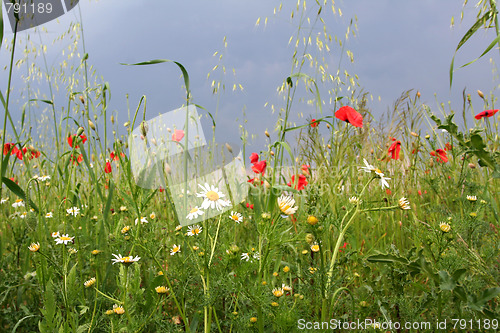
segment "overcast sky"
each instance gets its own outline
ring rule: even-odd
[[[296,22],[290,22],[290,7],[285,7],[280,14],[273,16],[273,10],[280,2],[268,0],[169,1],[81,0],[78,8],[60,18],[45,25],[49,33],[43,36],[49,48],[47,56],[49,64],[60,61],[62,45],[50,46],[52,39],[68,29],[68,24],[82,16],[86,51],[89,55],[88,63],[93,65],[100,76],[110,84],[112,98],[109,110],[117,112],[119,124],[128,120],[125,95],[129,94],[130,109],[135,110],[141,96],[146,94],[148,103],[147,118],[178,108],[184,101],[180,71],[172,64],[135,67],[123,66],[119,63],[131,63],[161,58],[179,61],[189,72],[194,102],[201,105],[214,114],[218,101],[212,94],[207,74],[219,61],[212,56],[216,51],[224,51],[224,63],[228,70],[226,78],[227,91],[220,97],[217,118],[217,138],[239,138],[238,127],[243,121],[243,109],[246,114],[248,132],[258,134],[255,146],[261,145],[266,127],[271,133],[277,118],[264,105],[267,101],[278,103],[276,89],[290,73],[293,47],[288,45],[289,38],[297,29]],[[498,59],[498,51],[494,50],[480,61],[456,72],[453,87],[449,89],[449,65],[458,42],[474,21],[476,12],[470,4],[466,10],[464,21],[460,23],[461,0],[414,0],[410,1],[382,0],[336,1],[343,13],[342,17],[328,15],[328,29],[331,34],[343,37],[350,20],[356,15],[358,19],[357,37],[348,39],[347,48],[354,52],[353,65],[344,56],[341,68],[359,76],[360,87],[374,97],[368,106],[376,117],[384,113],[405,90],[414,89],[421,92],[423,101],[435,108],[438,102],[452,102],[452,107],[460,112],[462,103],[461,94],[464,87],[472,95],[477,110],[483,107],[475,92],[478,88],[488,94],[498,83],[494,79],[489,58]],[[477,57],[493,39],[492,34],[480,31],[456,56],[456,67]],[[318,118],[318,113],[304,104],[296,103],[291,113],[305,112],[304,118]],[[4,47],[0,54],[1,69],[8,63],[8,55]],[[18,90],[23,84],[19,78],[22,73],[14,70],[14,85]],[[0,77],[0,89],[5,92],[7,72],[3,71]],[[269,17],[267,25],[255,26],[257,17]],[[233,83],[242,83],[244,92],[231,92]],[[337,64],[340,50],[333,50],[331,61]],[[4,37],[8,40],[13,37],[7,24]],[[456,28],[450,29],[451,16],[455,16]],[[67,99],[55,102],[61,107],[67,105]],[[227,37],[227,49],[223,48],[223,36]],[[19,34],[25,38],[30,30]],[[333,112],[329,108],[325,108],[324,113]],[[235,68],[236,78],[230,72]],[[305,119],[291,118],[300,122]]]

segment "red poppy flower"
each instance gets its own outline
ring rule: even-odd
[[[299,175],[298,181],[294,188],[297,190],[303,190],[308,183],[305,176],[303,175]],[[295,184],[295,175],[292,175],[292,180],[286,184],[290,187],[292,187],[292,184]]]
[[[392,193],[392,191],[388,188],[387,190],[386,188],[386,193],[387,195],[391,195]]]
[[[444,163],[448,162],[448,159],[446,151],[442,149],[437,149],[435,152],[433,151],[429,153],[433,156],[437,156],[438,157],[437,160],[439,162]]]
[[[450,143],[449,142],[445,144],[445,150],[448,151],[452,150],[452,147]]]
[[[77,158],[76,156],[76,159],[74,155],[71,155],[71,160],[73,164],[77,163],[78,164],[82,162],[83,160],[83,156],[81,153],[80,156],[79,154]]]
[[[111,163],[108,161],[107,161],[104,169],[105,173],[111,173],[112,169],[111,167]]]
[[[480,119],[486,117],[491,117],[500,110],[496,109],[493,109],[495,110],[486,110],[480,113],[475,116],[475,119]]]
[[[176,129],[172,135],[172,141],[180,142],[184,136],[184,131],[182,130],[178,130]]]
[[[316,121],[316,119],[312,119],[310,123],[310,126],[313,127],[313,128],[318,126],[319,125],[319,121]]]
[[[260,156],[256,153],[252,153],[249,158],[250,158],[250,162],[253,164],[254,164],[258,161],[259,157]]]
[[[265,160],[254,163],[254,165],[250,168],[256,173],[260,173],[264,175],[265,169],[267,165],[266,159]]]
[[[27,153],[27,148],[25,147],[23,147],[22,150],[18,149],[16,151],[17,158],[20,160],[23,160],[23,156]]]
[[[250,209],[254,209],[254,205],[252,204],[246,203],[246,207]]]
[[[41,152],[35,149],[32,149],[31,152],[31,159],[40,157],[41,153]]]
[[[70,147],[75,148],[79,148],[78,144],[77,146],[76,144],[75,147],[73,147],[73,144],[76,138],[76,135],[72,135],[68,136],[67,140]],[[83,145],[87,140],[87,138],[84,134],[80,135],[80,137]]]
[[[310,167],[310,165],[305,165],[305,164],[301,166],[302,173],[307,176],[310,175],[309,169]]]
[[[250,180],[246,181],[252,184],[255,184],[255,181],[259,181],[259,178],[251,178],[253,179],[248,179]],[[264,184],[264,181],[260,180],[261,185]]]
[[[399,154],[401,147],[401,142],[399,141],[395,141],[390,147],[388,150],[388,153],[391,154],[391,158],[397,160],[399,159]]]
[[[356,127],[358,127],[362,128],[363,124],[363,119],[361,115],[355,110],[351,107],[347,106],[344,106],[335,112],[335,117],[343,121],[345,121]]]
[[[5,143],[4,146],[3,150],[3,154],[6,155],[10,152],[11,152],[11,155],[15,155],[16,154],[18,149],[14,143]],[[12,152],[11,150],[12,148]]]
[[[118,161],[119,159],[118,153],[117,155],[115,152],[116,151],[112,151],[110,154],[110,158],[113,160]],[[125,157],[125,154],[122,152],[120,152],[120,156],[123,157]]]

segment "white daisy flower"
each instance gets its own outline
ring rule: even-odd
[[[38,180],[43,181],[50,180],[51,178],[50,176],[46,175],[45,175],[41,177],[40,176]]]
[[[231,211],[231,213],[229,217],[229,218],[238,223],[241,223],[243,220],[242,214],[240,213]]]
[[[12,207],[16,208],[19,207],[24,207],[25,205],[23,200],[21,199],[16,199],[16,200],[12,205]]]
[[[216,208],[218,210],[222,210],[222,208],[230,205],[230,202],[220,198],[225,197],[225,194],[221,193],[218,188],[212,185],[211,187],[208,183],[205,183],[205,187],[201,185],[198,185],[204,190],[200,193],[196,193],[197,197],[201,197],[205,199],[204,200],[201,206],[202,209],[206,209],[210,208],[212,209]]]
[[[48,218],[52,218],[53,217],[53,213],[51,212],[47,212],[49,213],[46,213],[45,217]]]
[[[117,255],[116,254],[112,254],[115,258],[116,259],[112,259],[113,263],[113,264],[118,263],[122,263],[128,265],[129,265],[140,260],[141,258],[137,256],[136,257],[130,256],[122,257],[121,254]]]
[[[53,238],[57,238],[61,236],[60,235],[59,231],[55,231],[57,232],[52,232],[51,235]]]
[[[189,213],[186,217],[187,219],[192,220],[193,218],[197,218],[205,213],[197,206],[193,208],[192,208]]]
[[[242,253],[241,256],[241,260],[249,261],[250,258],[248,253]]]
[[[365,165],[365,167],[361,167],[362,170],[369,173],[374,172],[377,170],[376,168],[368,163],[366,159],[363,159],[363,161]]]
[[[350,198],[349,197],[349,202],[354,205],[358,205],[362,203],[362,202],[363,201],[358,198],[354,196]]]
[[[66,245],[70,242],[73,242],[74,237],[69,237],[68,234],[64,234],[55,239],[56,244],[62,244]]]
[[[200,234],[202,230],[202,227],[198,225],[193,225],[195,226],[188,226],[188,230],[187,234],[188,236],[192,236]]]
[[[182,225],[178,225],[175,229],[175,231],[180,231],[182,229]]]
[[[75,217],[77,217],[80,212],[80,208],[76,207],[74,207],[66,209],[67,213],[67,214],[72,215]]]
[[[27,216],[27,212],[24,212],[19,215],[21,219],[22,218],[25,218]]]
[[[170,255],[174,255],[179,252],[180,252],[181,246],[179,245],[174,244],[172,247],[172,249],[170,251]]]
[[[10,198],[3,198],[0,200],[0,204],[2,204],[6,203],[9,199]]]
[[[365,160],[367,159],[363,159],[365,166],[359,169],[369,173],[374,173],[380,178],[382,189],[386,188],[385,187],[389,188],[389,184],[388,184],[387,180],[390,180],[392,178],[385,177],[384,173],[379,169],[370,164]]]
[[[253,258],[257,260],[260,260],[260,256],[259,252],[255,252],[253,255]]]
[[[468,195],[466,196],[467,200],[470,200],[468,201],[473,202],[477,201],[477,197],[473,195]]]
[[[287,215],[291,215],[295,213],[297,211],[298,207],[294,207],[295,203],[293,196],[288,196],[284,194],[283,194],[277,199],[279,207],[281,211],[282,212]]]
[[[142,224],[147,223],[148,223],[148,219],[147,221],[146,217],[142,217],[141,216],[140,221]],[[135,220],[135,225],[137,225],[139,221],[139,220],[137,217]]]
[[[404,197],[403,197],[398,201],[399,207],[403,210],[409,210],[411,209],[409,200],[408,200]]]
[[[153,211],[150,215],[151,220],[152,219],[155,219],[156,217],[155,211],[154,213]]]

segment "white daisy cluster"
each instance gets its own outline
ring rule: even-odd
[[[203,198],[202,206],[196,206],[190,210],[186,217],[187,219],[191,220],[195,219],[204,214],[204,210],[209,209],[216,209],[219,211],[223,210],[224,207],[229,207],[232,203],[228,200],[223,199],[226,195],[220,191],[218,187],[205,183],[205,185],[197,185],[203,190],[199,193],[195,193],[197,197]]]

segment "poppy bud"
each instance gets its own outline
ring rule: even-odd
[[[470,163],[468,164],[469,168],[473,169],[477,168],[476,167],[474,163]]]
[[[113,114],[110,119],[111,119],[112,124],[116,123],[115,122],[115,118]]]
[[[79,127],[77,131],[76,136],[78,137],[83,134],[84,130],[84,129],[83,127]]]
[[[328,124],[326,124],[327,129],[330,129],[330,125]]]
[[[274,152],[275,151],[270,151],[270,153],[273,157],[275,155]]]
[[[85,101],[83,96],[81,95],[80,94],[79,98],[82,104],[85,104]]]
[[[330,144],[327,144],[327,146],[330,150],[332,148]]]
[[[143,137],[146,137],[148,130],[148,124],[144,121],[142,121],[140,125],[140,131]]]
[[[415,137],[419,137],[419,135],[417,133],[413,132],[410,133],[410,134]]]
[[[309,217],[308,215],[307,222],[308,224],[313,225],[317,224],[318,223],[318,219],[315,216],[311,215]]]
[[[477,94],[478,94],[480,98],[484,99],[484,95],[482,91],[481,90],[477,90]]]
[[[266,130],[265,129],[265,134],[269,139],[270,135],[269,132]]]
[[[422,97],[421,96],[421,94],[418,90],[416,96],[418,98]]]
[[[130,125],[130,121],[128,121],[123,124],[124,127],[128,127]]]
[[[425,139],[428,139],[426,140],[430,139],[430,135],[428,133],[425,137]]]
[[[93,122],[89,119],[88,122],[90,128],[95,131],[96,129],[96,128]]]

